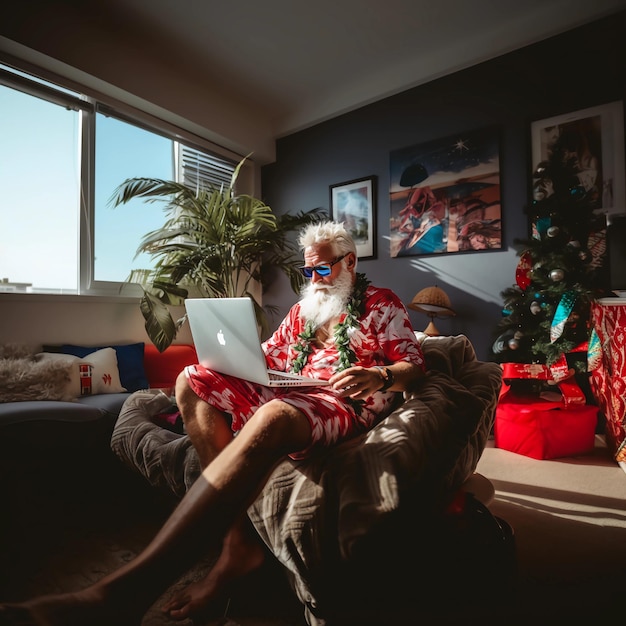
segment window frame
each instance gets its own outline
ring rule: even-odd
[[[95,194],[95,163],[96,113],[104,114],[162,136],[191,149],[206,153],[218,159],[230,161],[234,168],[244,157],[145,111],[40,68],[0,53],[0,64],[20,73],[15,74],[0,67],[0,85],[4,85],[50,102],[78,111],[80,116],[79,126],[80,162],[80,201],[77,293],[67,294],[35,290],[14,295],[34,296],[51,295],[58,297],[104,296],[108,297],[137,298],[143,293],[139,286],[119,281],[98,281],[94,278]],[[259,168],[248,156],[237,180],[237,192],[254,194],[259,178]],[[51,88],[48,83],[56,86]]]

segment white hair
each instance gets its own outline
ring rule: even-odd
[[[304,250],[314,245],[325,244],[329,244],[332,246],[334,253],[338,256],[352,252],[355,256],[355,268],[356,266],[356,246],[351,236],[345,228],[344,224],[332,221],[326,221],[310,224],[303,229],[299,238],[300,249]]]

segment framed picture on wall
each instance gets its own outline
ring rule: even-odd
[[[502,249],[501,222],[500,143],[500,128],[491,127],[457,134],[391,152],[390,161],[390,257],[432,255]]]
[[[344,223],[354,240],[357,248],[357,255],[359,259],[376,259],[376,175],[341,183],[330,185],[330,208],[329,215],[332,220]]]
[[[625,197],[625,172],[623,102],[618,101],[532,122],[531,133],[532,174],[541,162],[549,160],[553,148],[558,140],[576,162],[578,180],[586,192],[595,191],[597,199],[594,210],[608,214],[626,212]]]

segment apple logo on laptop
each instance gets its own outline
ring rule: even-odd
[[[220,345],[225,346],[226,344],[224,334],[221,329],[220,329],[217,334],[217,338]]]

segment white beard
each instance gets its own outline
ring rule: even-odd
[[[340,316],[346,311],[346,305],[353,289],[353,282],[352,275],[347,271],[342,271],[333,284],[329,285],[318,283],[309,283],[302,291],[302,298],[300,302],[301,315],[305,320],[313,323],[314,329],[319,328],[327,322]]]

